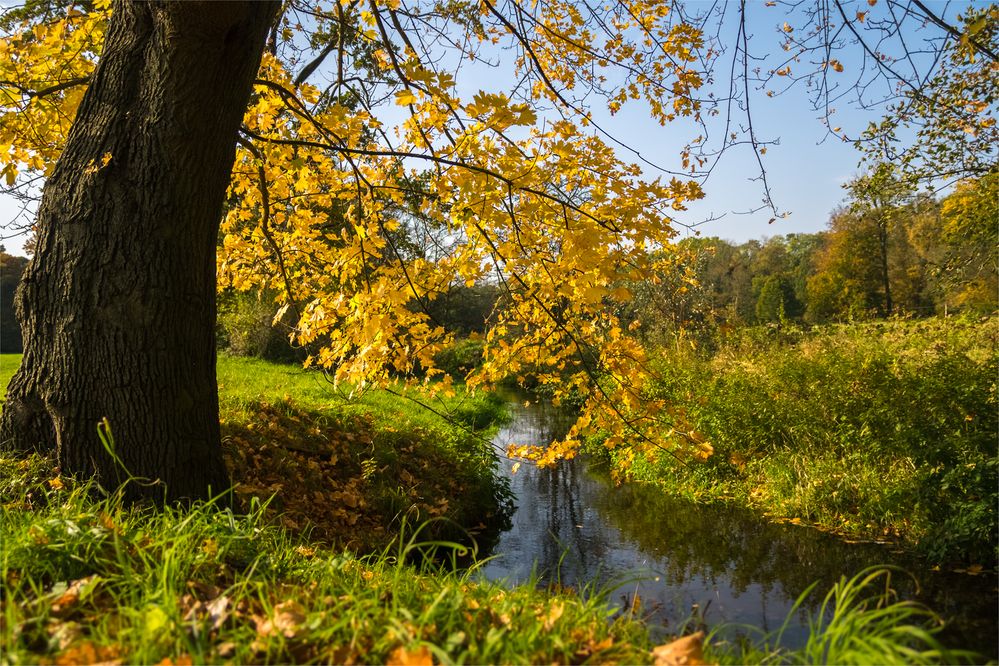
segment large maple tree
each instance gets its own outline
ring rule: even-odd
[[[702,193],[694,179],[643,178],[640,167],[622,161],[594,123],[593,104],[615,112],[629,100],[640,100],[659,123],[699,114],[698,30],[674,18],[665,2],[619,2],[597,8],[559,1],[532,4],[479,2],[404,4],[397,0],[339,1],[276,6],[256,3],[98,3],[85,7],[34,6],[7,20],[8,36],[0,41],[0,164],[9,183],[44,175],[46,182],[37,220],[37,246],[17,301],[26,336],[24,361],[9,389],[1,427],[5,447],[56,451],[61,467],[115,484],[126,474],[162,481],[168,498],[198,497],[227,484],[219,453],[213,326],[216,273],[227,287],[273,287],[296,323],[296,340],[316,348],[308,362],[328,368],[337,380],[364,387],[410,376],[435,377],[434,354],[450,341],[425,306],[454,285],[492,279],[507,290],[506,308],[496,313],[485,342],[485,363],[467,379],[473,387],[528,372],[564,392],[582,390],[590,397],[587,410],[567,438],[538,455],[542,462],[573,454],[579,433],[596,427],[611,431],[610,446],[625,441],[668,447],[674,416],[644,391],[643,348],[614,315],[613,302],[630,297],[622,282],[641,280],[656,262],[669,261],[670,213]],[[162,497],[163,487],[132,484],[132,492]],[[110,424],[114,442],[98,437],[98,422]],[[697,455],[709,448],[683,434]],[[451,390],[446,377],[435,390]]]

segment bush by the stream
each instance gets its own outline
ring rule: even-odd
[[[853,536],[897,539],[917,547],[935,561],[958,560],[994,566],[999,542],[995,513],[999,500],[997,469],[997,434],[999,427],[997,332],[999,319],[935,318],[833,326],[807,331],[785,326],[747,329],[708,359],[671,350],[658,361],[661,379],[655,390],[678,407],[689,422],[710,440],[716,451],[707,463],[691,469],[677,466],[669,456],[636,462],[633,475],[700,500],[720,499],[752,506],[778,519],[794,519]]]
[[[289,335],[292,329],[291,315],[287,314],[279,321],[275,323],[274,318],[279,309],[272,292],[240,292],[230,289],[217,295],[218,311],[216,333],[217,345],[220,350],[234,356],[254,357],[277,362],[301,362],[307,354],[291,342]]]
[[[456,380],[461,380],[482,363],[484,347],[484,342],[479,339],[466,338],[457,340],[438,353],[434,359],[437,367]]]

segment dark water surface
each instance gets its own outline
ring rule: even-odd
[[[915,558],[878,544],[850,544],[808,527],[768,524],[749,512],[729,507],[701,506],[664,495],[661,491],[634,483],[614,487],[598,469],[589,469],[584,460],[565,461],[555,468],[540,470],[527,463],[512,473],[513,462],[501,456],[501,469],[510,478],[517,505],[510,530],[502,534],[483,573],[489,579],[523,583],[535,571],[541,585],[554,583],[579,588],[592,583],[615,588],[609,599],[626,608],[637,592],[655,636],[677,629],[697,609],[709,626],[724,622],[746,624],[773,631],[781,626],[796,600],[813,581],[819,585],[783,635],[785,646],[801,645],[807,635],[807,611],[816,609],[823,596],[842,575],[850,577],[869,566],[889,564],[901,567],[913,575],[896,574],[892,580],[902,597],[918,599],[949,621],[943,640],[952,647],[970,648],[993,658],[999,654],[999,598],[995,576],[933,572]],[[502,456],[509,443],[527,444],[548,441],[567,427],[567,416],[550,406],[510,404],[514,419],[493,441]]]

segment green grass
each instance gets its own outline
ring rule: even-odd
[[[483,462],[481,439],[391,394],[370,393],[355,401],[331,393],[313,374],[257,361],[223,358],[219,365],[226,452],[237,479],[245,510],[235,513],[206,502],[185,508],[126,506],[89,483],[59,476],[49,458],[0,455],[0,575],[2,579],[0,646],[5,663],[201,663],[584,663],[652,663],[648,630],[629,614],[612,615],[602,594],[545,591],[530,583],[512,588],[476,580],[474,568],[456,568],[464,547],[442,540],[438,525],[456,522],[438,500],[472,505],[460,483],[487,482],[479,467],[463,478],[470,460]],[[870,588],[866,582],[832,590],[837,621],[815,623],[814,645],[803,652],[783,649],[778,636],[760,634],[737,644],[715,638],[705,655],[724,663],[804,663],[818,657],[889,664],[903,654],[910,663],[953,662],[963,655],[942,652],[933,638],[936,618],[909,605],[865,601],[850,590]],[[495,399],[459,397],[440,405],[441,412],[466,410],[466,423],[501,413]],[[304,525],[302,499],[310,507],[343,514]],[[377,535],[359,540],[371,554],[342,549],[351,533]],[[407,474],[418,495],[399,494],[397,475]],[[387,493],[400,503],[396,514],[381,504]],[[281,478],[296,491],[273,487]]]
[[[321,372],[303,370],[300,366],[279,364],[257,359],[233,357],[221,355],[217,364],[220,404],[223,417],[238,413],[261,402],[274,402],[290,400],[308,409],[333,409],[345,413],[369,415],[378,425],[390,426],[403,424],[407,427],[436,429],[447,420],[473,430],[487,430],[505,418],[504,401],[491,394],[465,392],[459,387],[454,397],[427,398],[418,389],[406,389],[400,385],[391,392],[384,390],[357,391],[351,386],[334,387]]]
[[[0,455],[0,574],[4,583],[0,644],[6,664],[120,661],[127,663],[312,663],[386,662],[439,663],[652,663],[648,630],[627,613],[612,618],[604,596],[538,590],[532,583],[511,588],[474,579],[474,570],[431,564],[441,558],[421,558],[422,566],[407,565],[414,551],[430,549],[458,554],[459,546],[424,540],[420,529],[404,528],[397,540],[380,552],[364,557],[319,546],[268,521],[263,507],[256,503],[242,516],[204,502],[185,509],[126,507],[114,496],[102,496],[92,485],[54,476],[49,461],[41,457],[19,458]],[[826,605],[815,617],[812,637],[803,650],[785,650],[778,631],[733,643],[713,635],[707,647],[707,658],[722,663],[952,663],[972,657],[942,649],[933,636],[940,622],[929,612],[910,603],[893,603],[877,572],[866,572],[864,577],[841,583],[828,594]]]
[[[313,538],[366,552],[382,549],[404,519],[418,523],[433,519],[431,532],[434,537],[468,541],[470,537],[486,548],[507,523],[512,506],[507,482],[494,474],[495,458],[489,439],[497,423],[507,417],[502,400],[494,396],[457,391],[453,397],[431,400],[412,390],[354,392],[331,386],[320,373],[254,359],[220,357],[218,371],[224,452],[237,482],[237,497],[262,501],[280,488],[273,506],[287,526],[312,529]],[[429,403],[432,411],[417,402]]]
[[[442,663],[566,663],[586,660],[647,662],[648,639],[641,624],[623,619],[609,623],[607,605],[599,598],[547,594],[528,585],[511,589],[472,580],[473,572],[425,564],[422,569],[405,564],[411,551],[420,547],[422,533],[407,531],[383,552],[366,557],[323,548],[270,523],[259,505],[239,516],[204,503],[185,510],[125,508],[114,497],[96,498],[92,487],[54,478],[44,458],[0,458],[3,550],[0,559],[4,589],[2,647],[5,664],[35,663],[58,658],[62,664],[120,659],[127,663],[156,663],[167,657],[178,663],[232,663],[382,662],[407,655],[417,663],[429,663],[430,656]]]
[[[657,460],[639,460],[632,469],[633,476],[699,501],[724,501],[749,506],[776,519],[807,523],[853,537],[893,540],[916,548],[934,560],[995,567],[997,555],[996,507],[999,503],[996,434],[999,430],[997,319],[934,318],[833,326],[811,331],[765,328],[748,330],[726,344],[711,358],[673,354],[660,360],[661,381],[654,390],[679,408],[679,413],[711,441],[716,453],[706,464],[682,469],[666,455]]]
[[[19,366],[21,361],[21,354],[0,354],[0,393],[5,395],[7,385]]]
[[[319,372],[255,359],[220,356],[217,367],[224,452],[238,499],[244,504],[268,500],[267,516],[291,529],[310,532],[312,540],[368,553],[382,549],[404,520],[419,523],[431,520],[431,535],[488,547],[507,522],[512,506],[507,482],[494,474],[495,457],[489,439],[497,424],[507,417],[503,401],[496,396],[456,391],[454,397],[429,400],[413,390],[396,389],[407,398],[381,389],[350,393],[346,388],[335,389]],[[0,356],[0,368],[9,379],[18,365],[19,355]],[[431,411],[413,400],[429,401]]]

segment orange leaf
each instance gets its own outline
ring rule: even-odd
[[[80,597],[85,595],[93,585],[97,583],[99,579],[96,574],[70,582],[66,590],[53,602],[52,610],[57,613],[65,610],[74,605],[79,601]]]
[[[549,631],[553,628],[555,623],[564,613],[564,605],[560,602],[553,602],[544,621],[544,630]]]
[[[694,634],[680,638],[670,643],[655,647],[652,652],[655,666],[695,666],[704,665],[703,656],[703,644],[704,632],[700,631]]]
[[[95,646],[92,642],[86,641],[75,645],[56,656],[55,662],[56,666],[76,666],[82,664],[101,664],[105,666],[115,666],[123,662],[117,658],[118,648],[109,646]]]
[[[167,657],[158,662],[156,666],[192,666],[193,662],[191,656],[185,654],[174,659]]]
[[[396,648],[389,656],[387,660],[387,666],[433,666],[433,659],[430,650],[425,646],[420,646],[412,651],[404,647]]]

